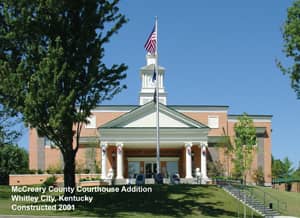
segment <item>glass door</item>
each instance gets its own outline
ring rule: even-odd
[[[157,172],[157,164],[153,162],[146,162],[145,165],[145,177],[148,178],[154,178],[154,176]]]

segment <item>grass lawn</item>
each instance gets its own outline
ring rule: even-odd
[[[8,186],[0,186],[0,214],[9,214],[16,215],[20,214],[25,215],[66,215],[87,217],[85,216],[108,217],[174,217],[220,217],[224,218],[229,217],[237,217],[238,210],[241,214],[243,207],[240,203],[221,189],[215,186],[172,185],[152,185],[152,193],[91,193],[85,194],[95,197],[91,204],[87,203],[80,203],[76,205],[75,211],[70,212],[28,211],[16,212],[11,210],[10,187]],[[251,213],[250,208],[247,211],[250,217]],[[25,204],[24,202],[18,202],[20,204]],[[257,215],[253,217],[261,217]]]
[[[249,187],[253,189],[254,193],[257,198],[263,202],[264,197],[264,193],[262,192],[266,192],[268,194],[266,198],[267,203],[268,202],[272,202],[272,198],[274,199],[274,198],[278,199],[283,202],[286,202],[286,209],[284,209],[285,205],[281,203],[280,204],[280,211],[283,215],[287,215],[300,217],[300,193],[279,191],[275,189],[264,187],[255,186],[253,187]],[[273,199],[274,209],[277,210],[277,204]]]

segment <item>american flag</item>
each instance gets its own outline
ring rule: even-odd
[[[146,42],[144,46],[147,52],[149,52],[151,54],[155,54],[156,50],[157,36],[155,25],[154,27]]]

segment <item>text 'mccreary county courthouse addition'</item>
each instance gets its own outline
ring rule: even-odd
[[[156,154],[156,104],[153,100],[155,85],[152,80],[155,61],[155,55],[147,54],[146,59],[146,65],[140,69],[141,85],[141,90],[139,94],[139,105],[102,105],[95,108],[89,118],[90,123],[83,127],[80,142],[80,146],[76,158],[76,167],[92,172],[99,168],[102,179],[110,179],[113,175],[117,181],[127,183],[129,178],[134,178],[139,174],[144,174],[147,180],[151,181],[157,169]],[[164,86],[164,79],[165,69],[159,65],[157,78],[159,87],[160,156],[160,172],[167,178],[176,172],[184,180],[188,181],[195,177],[196,168],[200,170],[203,181],[211,180],[207,174],[207,165],[211,162],[220,161],[225,168],[229,168],[226,173],[230,175],[233,169],[233,164],[226,156],[222,147],[217,145],[222,142],[225,133],[232,137],[234,136],[234,125],[238,120],[239,115],[229,114],[229,106],[217,105],[167,105],[167,93]],[[257,136],[257,148],[254,154],[251,172],[247,179],[251,181],[254,170],[262,168],[266,185],[271,185],[271,115],[248,115],[253,119]],[[52,167],[63,166],[63,159],[58,148],[45,138],[39,137],[35,129],[29,129],[29,153],[30,169],[46,170]]]

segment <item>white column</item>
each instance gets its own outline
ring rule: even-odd
[[[116,144],[117,148],[117,177],[115,178],[119,179],[123,179],[123,143],[119,142]]]
[[[192,153],[192,142],[189,142],[185,143],[186,159],[186,177],[184,178],[192,178],[192,157],[191,159]]]
[[[208,179],[207,174],[207,163],[206,159],[207,153],[206,155],[207,151],[207,142],[205,141],[201,142],[200,141],[201,151],[201,170],[202,178],[204,179]]]
[[[101,149],[101,177],[102,179],[106,179],[107,177],[106,167],[107,155],[107,142],[102,142],[100,143]]]

